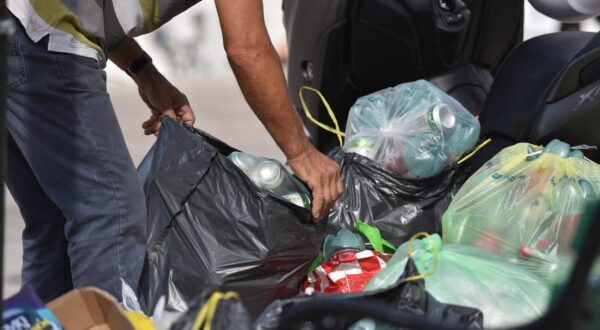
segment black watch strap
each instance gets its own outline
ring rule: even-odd
[[[148,63],[152,62],[152,59],[145,51],[142,56],[134,61],[125,71],[129,76],[132,76],[141,71]]]

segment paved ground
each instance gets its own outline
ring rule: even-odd
[[[242,150],[284,160],[283,156],[260,123],[252,113],[246,104],[232,75],[228,73],[217,78],[204,81],[197,79],[176,81],[176,85],[187,95],[196,113],[197,118],[196,127],[201,128]],[[147,110],[137,94],[137,90],[131,82],[121,76],[116,76],[112,81],[109,73],[109,90],[123,131],[130,151],[135,163],[139,163],[153,142],[155,138],[142,135],[141,122],[147,118]],[[18,291],[20,283],[21,254],[22,254],[20,237],[23,224],[17,207],[7,191],[6,204],[6,215],[4,293],[5,297]]]

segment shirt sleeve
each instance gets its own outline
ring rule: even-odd
[[[201,0],[118,0],[113,2],[116,18],[123,32],[127,36],[134,37],[154,31],[173,18],[199,2]]]

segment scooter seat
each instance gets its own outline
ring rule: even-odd
[[[501,136],[508,141],[544,144],[555,137],[573,145],[581,144],[600,145],[600,131],[597,126],[600,121],[600,34],[584,32],[559,32],[534,38],[520,44],[505,60],[495,78],[480,117],[483,136]],[[596,151],[592,151],[585,154],[598,162],[600,154]]]

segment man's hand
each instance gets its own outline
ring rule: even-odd
[[[150,109],[152,114],[150,118],[141,125],[146,135],[155,134],[159,132],[160,126],[160,117],[165,115],[173,119],[180,119],[186,124],[192,126],[195,120],[195,116],[186,96],[183,94],[174,86],[151,65],[135,75],[134,79],[138,85],[138,90],[142,99]]]
[[[164,115],[168,116],[174,119],[180,119],[185,123],[189,125],[193,125],[195,120],[194,114],[186,97],[163,76],[157,70],[151,62],[145,65],[143,69],[133,75],[133,79],[137,83],[139,93],[142,99],[151,110],[151,117],[141,125],[145,134],[149,135],[158,133],[160,126],[160,117]],[[108,55],[109,59],[115,63],[121,69],[126,70],[134,61],[142,56],[144,52],[137,42],[132,38],[128,37],[121,41],[118,47],[110,51]]]
[[[343,185],[340,179],[340,168],[335,162],[324,155],[311,146],[298,156],[293,159],[288,159],[287,163],[296,175],[302,180],[307,183],[312,192],[313,201],[312,206],[312,215],[314,220],[317,221],[327,215],[334,203],[344,190]]]

